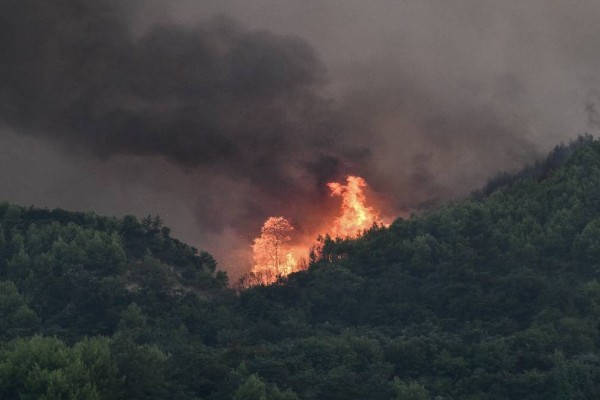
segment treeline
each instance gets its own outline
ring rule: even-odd
[[[265,400],[278,399],[600,399],[600,143],[588,137],[558,149],[532,172],[523,172],[473,197],[395,222],[389,228],[375,227],[356,240],[324,238],[308,269],[266,286],[257,286],[238,293],[226,287],[226,275],[216,270],[215,259],[173,239],[158,218],[104,218],[93,215],[0,206],[0,336],[0,398],[95,399]]]
[[[501,187],[506,186],[520,179],[527,178],[542,180],[549,176],[555,170],[562,166],[570,157],[574,151],[581,147],[594,141],[593,136],[586,134],[580,136],[576,139],[569,142],[568,144],[562,143],[554,147],[547,157],[526,166],[515,172],[504,171],[497,174],[489,180],[482,188],[475,191],[471,194],[471,197],[478,200],[482,199]]]

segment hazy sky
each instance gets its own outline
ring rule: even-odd
[[[323,183],[350,173],[365,176],[375,191],[388,199],[388,211],[402,213],[470,193],[498,170],[518,168],[561,142],[586,132],[596,134],[600,125],[600,6],[597,2],[497,1],[211,0],[131,1],[103,0],[3,0],[0,5],[0,189],[3,199],[21,204],[96,211],[103,214],[160,214],[179,239],[211,252],[234,276],[245,268],[243,256],[268,215],[288,215],[299,231],[306,230],[334,206]]]

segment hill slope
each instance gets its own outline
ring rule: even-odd
[[[149,216],[140,221],[130,215],[122,219],[99,217],[92,213],[72,213],[60,210],[27,209],[3,203],[0,207],[0,278],[15,285],[22,296],[26,297],[31,308],[40,318],[39,328],[46,334],[65,334],[70,336],[85,334],[112,334],[125,306],[132,302],[144,303],[159,302],[180,291],[193,291],[206,294],[212,289],[225,287],[226,277],[223,272],[216,272],[216,261],[207,253],[198,251],[170,237],[168,228],[162,226],[161,218]]]
[[[0,332],[4,341],[0,349],[0,398],[44,395],[54,398],[165,399],[600,399],[600,142],[585,138],[569,147],[559,147],[546,162],[496,181],[473,197],[405,220],[397,220],[388,228],[375,227],[356,240],[326,239],[307,271],[294,274],[274,285],[254,287],[238,294],[224,287],[225,275],[216,273],[214,260],[170,238],[167,229],[151,219],[138,222],[131,217],[121,220],[57,211],[27,210],[7,205],[0,206],[1,249]]]

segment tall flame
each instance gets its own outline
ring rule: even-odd
[[[331,196],[338,196],[342,197],[342,202],[341,207],[342,215],[336,218],[329,232],[332,236],[348,237],[353,237],[358,235],[365,230],[380,222],[378,213],[371,207],[366,205],[366,197],[364,191],[367,185],[363,178],[355,176],[346,176],[347,184],[343,185],[336,182],[332,182],[327,184],[331,191]]]
[[[290,246],[291,234],[294,229],[289,220],[281,216],[279,217],[269,217],[265,222],[261,230],[261,235],[255,239],[252,246],[254,264],[250,275],[246,277],[246,282],[242,284],[248,286],[256,284],[268,284],[276,281],[279,276],[286,276],[306,267],[306,262],[299,262],[300,256],[307,256],[313,243],[307,243],[303,246]],[[356,176],[346,176],[346,185],[335,182],[331,182],[327,184],[331,192],[331,196],[339,196],[342,200],[340,207],[341,214],[325,225],[325,233],[335,237],[355,237],[359,235],[365,230],[370,228],[375,224],[382,224],[377,211],[367,204],[365,189],[368,185],[363,178]],[[320,232],[315,232],[315,237]]]

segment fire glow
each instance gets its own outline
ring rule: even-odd
[[[252,280],[247,284],[268,284],[276,281],[279,276],[285,276],[306,268],[307,264],[306,258],[311,248],[315,243],[297,246],[291,246],[293,227],[289,220],[282,216],[277,217],[269,217],[263,225],[260,236],[255,239],[252,246],[253,252],[253,265],[251,273]],[[340,214],[324,225],[323,232],[315,232],[314,237],[318,234],[327,234],[333,237],[356,237],[374,225],[384,225],[377,211],[373,207],[368,205],[365,191],[367,184],[363,178],[355,176],[346,176],[346,185],[335,182],[327,183],[331,196],[341,197]]]

